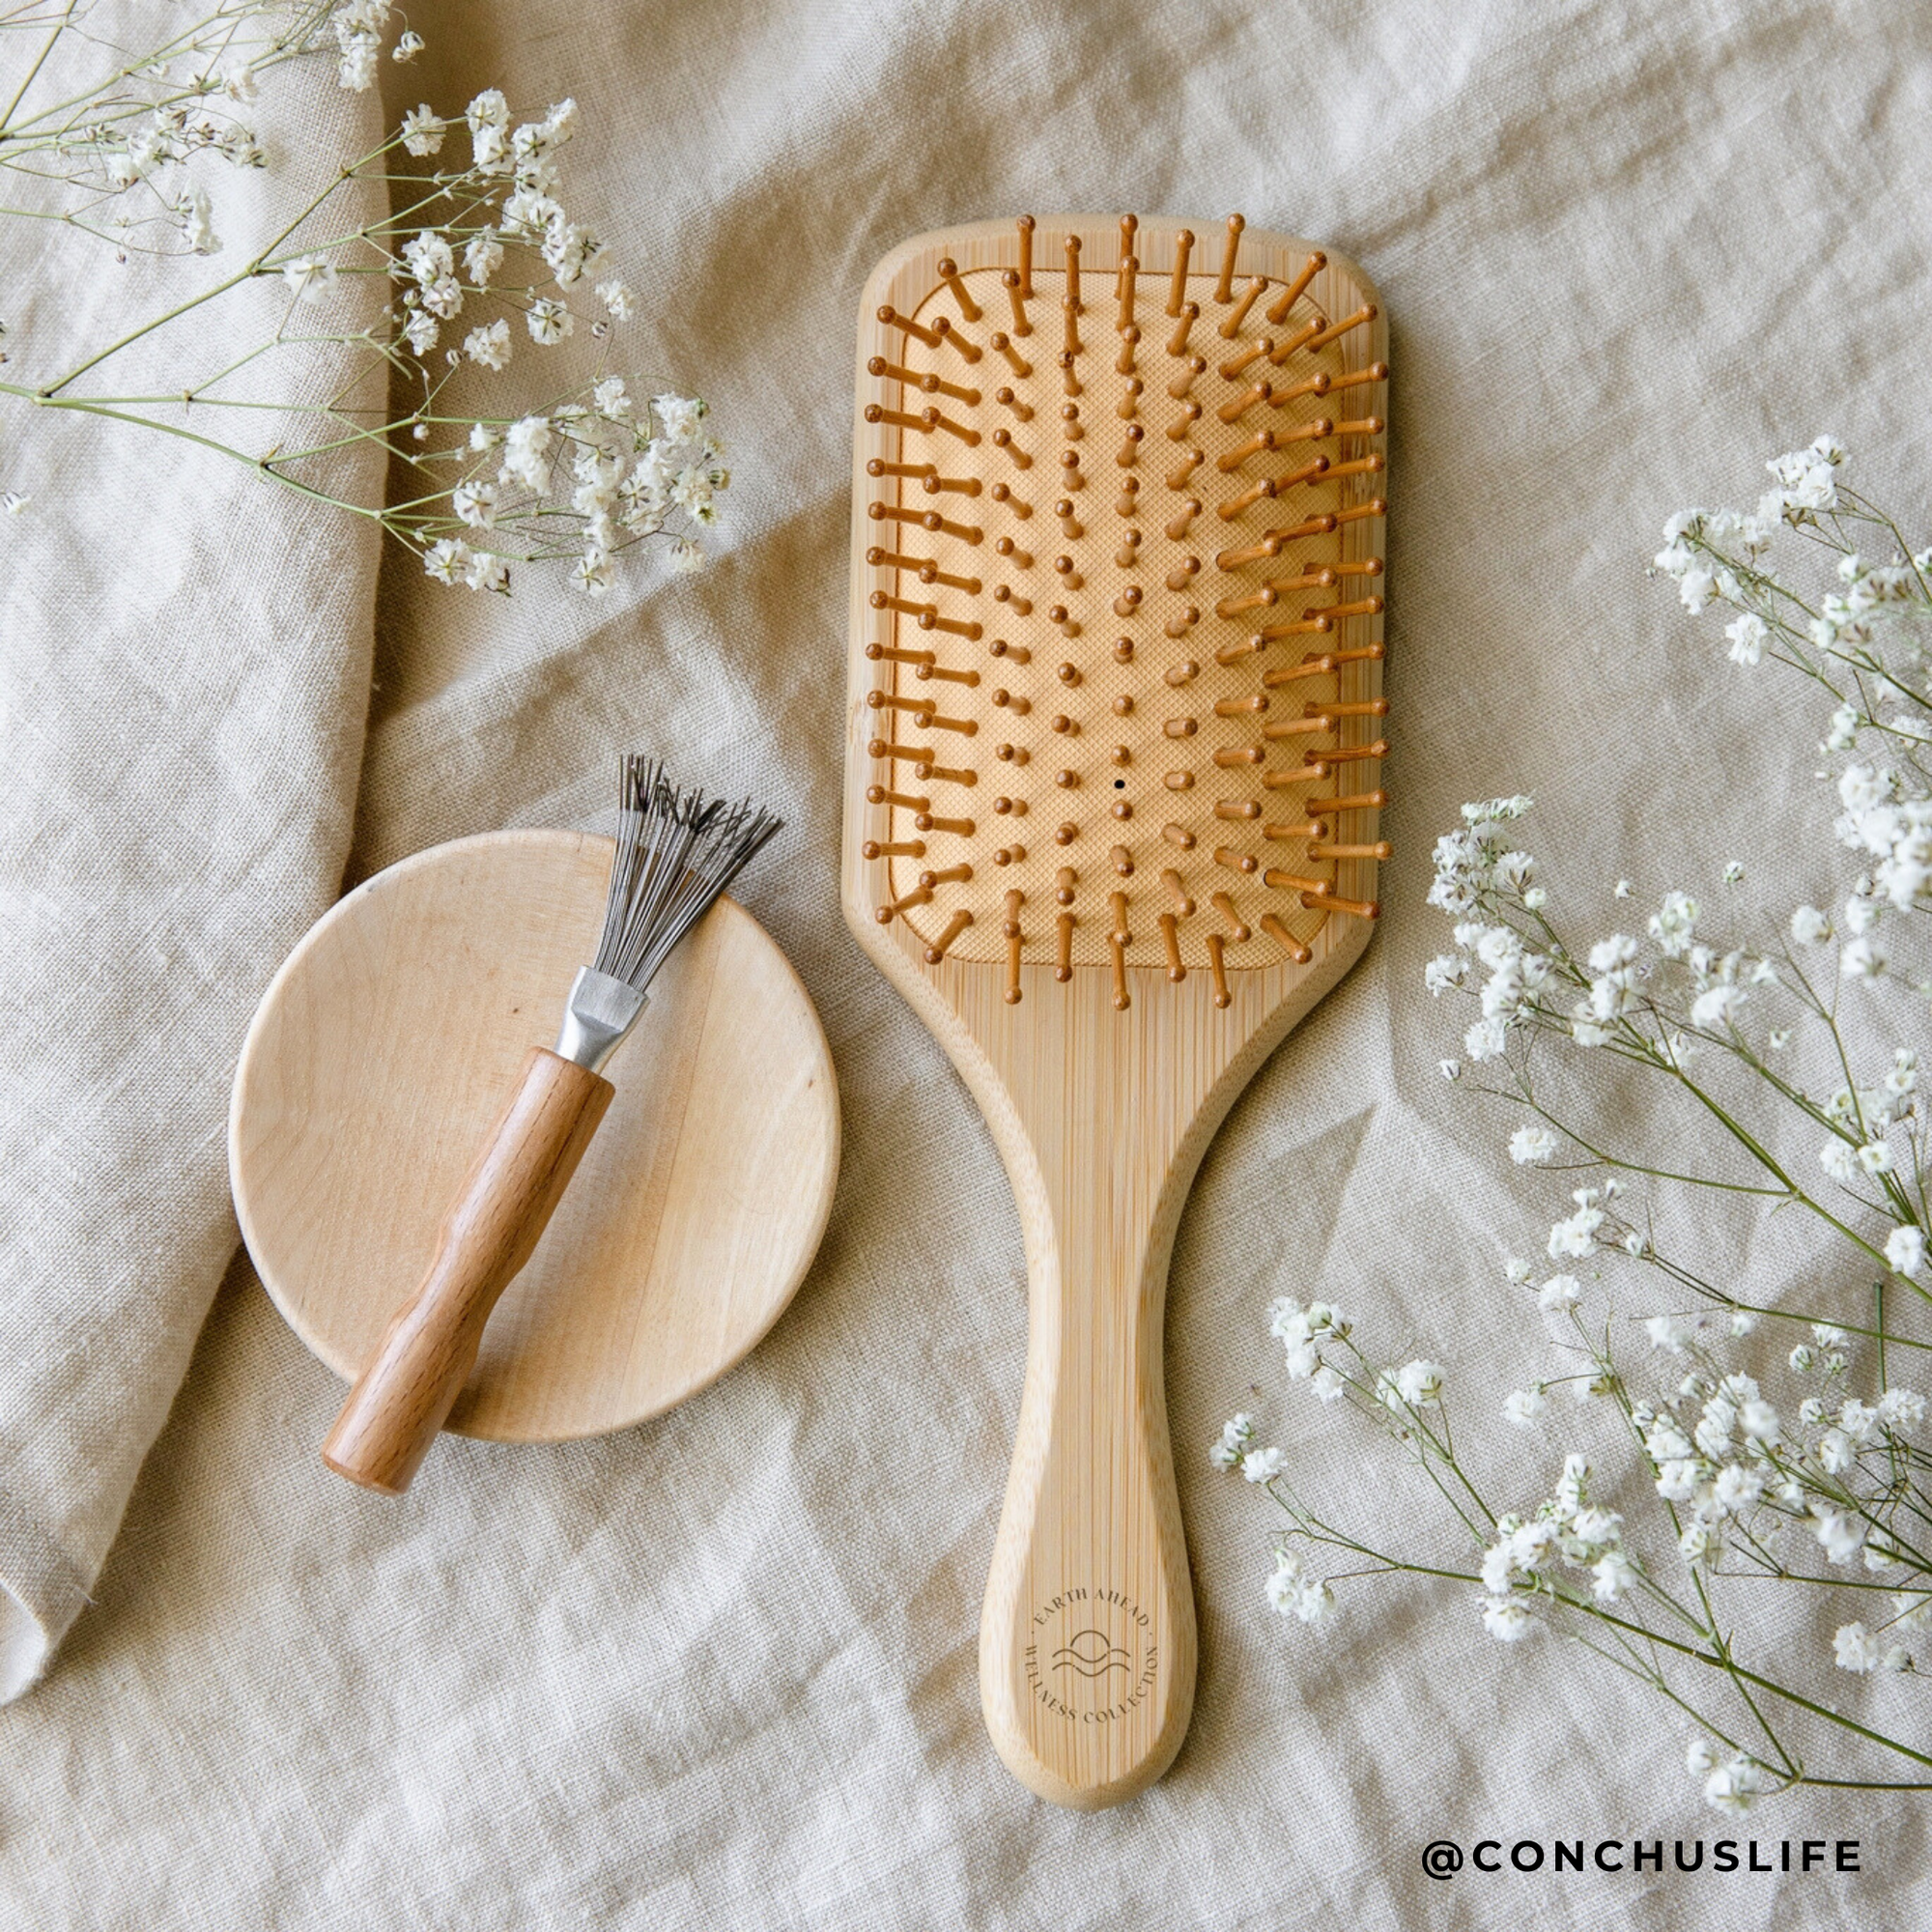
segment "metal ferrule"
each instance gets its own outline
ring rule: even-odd
[[[583,966],[573,980],[554,1053],[591,1071],[599,1072],[646,1006],[648,997],[622,980]]]

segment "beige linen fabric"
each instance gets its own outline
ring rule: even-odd
[[[265,979],[339,887],[365,720],[378,534],[365,523],[264,482],[246,466],[185,440],[0,398],[0,485],[28,498],[0,537],[0,1699],[30,1683],[93,1585],[144,1456],[165,1418],[236,1236],[226,1182],[224,1106],[235,1057]],[[214,184],[218,250],[209,260],[156,260],[136,242],[123,265],[100,241],[23,218],[0,219],[0,292],[10,381],[42,386],[243,266],[301,213],[315,176],[222,168]],[[99,400],[195,388],[274,336],[288,302],[279,277],[242,287],[105,360],[59,393]],[[264,147],[347,156],[376,145],[379,104],[336,88],[330,65],[270,85],[254,118]],[[311,441],[306,419],[202,405],[164,410],[176,427],[255,452]],[[267,363],[220,385],[225,398],[314,402],[342,387],[356,365],[335,349],[295,359],[299,395]],[[22,102],[29,114],[89,84],[103,68],[104,49],[82,55],[67,39]],[[310,301],[305,320],[343,331],[362,328],[383,298],[364,281]],[[109,44],[154,45],[153,11],[103,6],[87,15],[86,33]],[[381,490],[381,453],[339,462],[327,481],[355,501]],[[10,20],[3,50],[11,99],[45,33]],[[381,208],[361,186],[336,194],[327,213],[353,231]],[[8,172],[6,199],[28,201],[33,185]]]
[[[1282,1390],[1266,1298],[1319,1284],[1391,1358],[1426,1350],[1452,1364],[1497,1489],[1525,1503],[1545,1492],[1572,1426],[1503,1443],[1483,1420],[1548,1357],[1499,1283],[1501,1255],[1538,1244],[1556,1191],[1501,1177],[1508,1125],[1445,1089],[1434,1067],[1460,1027],[1419,985],[1445,928],[1423,905],[1430,843],[1465,797],[1524,789],[1546,800],[1530,838],[1588,918],[1610,919],[1609,881],[1711,892],[1731,855],[1771,912],[1827,888],[1799,694],[1761,698],[1641,573],[1662,516],[1686,501],[1753,497],[1764,456],[1831,429],[1930,516],[1921,324],[1932,205],[1932,28],[1911,5],[976,8],[479,6],[414,10],[431,52],[393,79],[392,110],[498,83],[529,109],[571,91],[585,110],[567,181],[648,299],[625,360],[710,396],[738,469],[709,578],[637,576],[594,604],[524,581],[509,604],[446,592],[386,558],[353,871],[496,824],[595,822],[622,746],[779,804],[788,828],[742,887],[819,1002],[842,1082],[846,1166],[822,1254],[792,1308],[742,1369],[655,1426],[554,1450],[445,1441],[407,1499],[381,1503],[325,1476],[314,1453],[340,1395],[235,1264],[87,1613],[43,1686],[0,1719],[0,1918],[37,1926],[548,1927],[1914,1926],[1931,1916],[1921,1799],[1811,1795],[1761,1815],[1760,1837],[1860,1837],[1861,1876],[1501,1875],[1433,1887],[1417,1868],[1428,1840],[1719,1837],[1680,1763],[1688,1726],[1556,1644],[1493,1645],[1457,1589],[1361,1594],[1325,1638],[1284,1628],[1262,1602],[1270,1521],[1261,1497],[1208,1469],[1204,1449],[1232,1407],[1258,1406],[1310,1491],[1402,1540],[1432,1519],[1413,1488],[1362,1480],[1361,1437]],[[1177,1243],[1170,1304],[1169,1391],[1203,1626],[1199,1708],[1174,1771],[1134,1804],[1081,1818],[1035,1802],[998,1768],[977,1714],[976,1624],[1021,1380],[1024,1270],[1013,1208],[986,1134],[943,1058],[845,936],[836,890],[853,308],[866,270],[902,235],[1004,211],[1113,207],[1250,220],[1332,241],[1381,285],[1393,322],[1388,920],[1367,960],[1257,1078],[1211,1151]],[[260,950],[191,1000],[202,1058],[170,1105],[185,1144],[216,1144],[223,1075]],[[1768,1294],[1804,1258],[1712,1221]],[[149,1224],[211,1259],[220,1235],[169,1191]],[[92,1255],[103,1209],[85,1200],[29,1252]],[[75,1097],[130,1091],[131,1064],[102,1055]],[[119,1374],[186,1348],[186,1296],[165,1342],[128,1350]],[[102,917],[150,903],[138,880],[99,879]],[[203,578],[288,600],[298,572]],[[353,744],[361,701],[342,680],[336,747]],[[346,593],[327,618],[348,640],[366,618]],[[15,1327],[6,1376],[46,1340]],[[312,909],[284,888],[282,938]],[[230,769],[261,783],[252,736]]]

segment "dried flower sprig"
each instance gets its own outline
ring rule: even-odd
[[[600,344],[636,310],[637,297],[608,267],[606,247],[561,202],[558,155],[578,125],[574,100],[518,122],[500,91],[485,90],[454,125],[422,104],[370,155],[314,157],[317,186],[279,232],[235,270],[61,371],[0,381],[0,394],[31,408],[71,411],[162,431],[250,466],[273,481],[377,520],[442,582],[506,591],[513,561],[564,560],[577,586],[596,594],[610,585],[616,557],[651,537],[668,537],[674,568],[702,561],[695,531],[713,521],[729,474],[697,398],[639,395],[608,369],[542,408],[488,411],[479,393],[510,364],[519,339],[553,350],[583,329]],[[145,48],[120,48],[92,31],[93,7],[5,15],[0,53],[24,55],[0,129],[0,169],[27,185],[7,217],[59,222],[109,243],[124,266],[134,253],[215,256],[222,250],[207,168],[268,164],[245,110],[271,71],[299,59],[333,58],[343,87],[367,89],[392,18],[388,0],[289,8],[233,0]],[[270,340],[241,356],[136,394],[113,389],[110,373],[136,344],[246,287],[278,283],[283,311]],[[421,487],[380,508],[333,493],[330,467],[343,451],[374,443],[409,468]],[[362,366],[320,403],[264,392],[277,366],[324,347],[364,353]],[[379,325],[349,333],[330,327],[323,298],[343,277],[384,276],[394,289]],[[330,206],[354,184],[381,184],[392,203],[388,215],[352,228],[329,225]],[[314,437],[254,448],[241,435],[252,421],[311,418]],[[452,138],[468,142],[469,161],[420,171]],[[411,59],[424,43],[404,31],[391,57]],[[32,358],[34,343],[9,342],[0,360]]]
[[[1838,1628],[1832,1647],[1838,1667],[1861,1674],[1913,1675],[1932,1612],[1932,1560],[1924,1528],[1926,1456],[1911,1439],[1924,1427],[1923,1399],[1896,1388],[1868,1404],[1843,1394],[1847,1337],[1832,1331],[1801,1374],[1814,1390],[1782,1414],[1749,1376],[1728,1366],[1698,1324],[1671,1317],[1660,1386],[1639,1394],[1616,1353],[1616,1321],[1592,1321],[1575,1277],[1554,1276],[1537,1293],[1568,1331],[1565,1374],[1508,1399],[1506,1416],[1531,1429],[1549,1415],[1549,1390],[1566,1388],[1609,1421],[1606,1447],[1623,1471],[1605,1482],[1586,1453],[1570,1450],[1549,1494],[1525,1511],[1503,1512],[1454,1439],[1443,1368],[1428,1361],[1382,1369],[1361,1350],[1340,1310],[1281,1299],[1270,1312],[1293,1379],[1369,1423],[1435,1490],[1450,1548],[1403,1549],[1323,1515],[1292,1483],[1284,1451],[1258,1443],[1252,1415],[1236,1415],[1209,1450],[1210,1460],[1264,1488],[1287,1519],[1264,1590],[1282,1616],[1320,1625],[1336,1613],[1336,1587],[1405,1575],[1464,1584],[1484,1631],[1505,1644],[1547,1634],[1572,1640],[1663,1696],[1691,1728],[1687,1760],[1714,1807],[1739,1815],[1762,1795],[1804,1784],[1932,1790],[1932,1745],[1848,1714],[1814,1686],[1787,1644],[1751,1651],[1736,1635],[1730,1595],[1747,1581],[1850,1594],[1862,1614]],[[1805,1739],[1834,1740],[1880,1761],[1859,1776],[1806,1758]],[[1656,1502],[1634,1522],[1608,1504],[1635,1465]]]
[[[1507,1278],[1550,1322],[1561,1371],[1499,1404],[1506,1423],[1533,1430],[1550,1421],[1553,1391],[1571,1390],[1610,1463],[1572,1448],[1553,1492],[1528,1513],[1501,1514],[1452,1437],[1437,1364],[1377,1369],[1334,1308],[1279,1301],[1271,1313],[1292,1379],[1368,1417],[1432,1483],[1469,1552],[1463,1561],[1397,1550],[1340,1527],[1293,1492],[1281,1450],[1256,1446],[1252,1417],[1236,1416],[1209,1455],[1271,1491],[1290,1520],[1266,1591],[1279,1610],[1311,1624],[1330,1614],[1338,1581],[1400,1572],[1472,1582],[1484,1628],[1505,1642],[1547,1630],[1572,1638],[1656,1690],[1694,1725],[1686,1760],[1714,1806],[1740,1813],[1765,1793],[1805,1784],[1932,1789],[1932,1735],[1895,1692],[1873,1714],[1849,1715],[1815,1682],[1820,1670],[1896,1679],[1918,1676],[1932,1604],[1932,1498],[1924,1400],[1896,1371],[1922,1381],[1931,1339],[1926,1137],[1916,1042],[1886,1031],[1898,1015],[1874,985],[1889,974],[1929,993],[1910,915],[1932,910],[1932,550],[1912,554],[1893,520],[1845,487],[1843,450],[1826,438],[1770,465],[1775,485],[1753,512],[1693,511],[1671,520],[1657,562],[1693,612],[1719,609],[1735,662],[1781,661],[1820,683],[1834,704],[1823,750],[1842,809],[1833,832],[1861,863],[1837,919],[1804,903],[1772,944],[1717,943],[1705,909],[1680,886],[1626,930],[1574,937],[1515,834],[1529,799],[1479,802],[1437,845],[1430,900],[1454,921],[1454,949],[1428,964],[1428,991],[1477,1007],[1445,1076],[1511,1107],[1510,1161],[1590,1175],[1548,1232],[1548,1273],[1512,1261]],[[1768,1298],[1744,1279],[1669,1251],[1625,1191],[1639,1182],[1651,1193],[1710,1189],[1810,1218],[1837,1258],[1844,1289]],[[1653,1082],[1685,1127],[1662,1149],[1644,1143],[1631,1110],[1592,1104],[1589,1068],[1608,1065]],[[1822,1591],[1841,1605],[1827,1655],[1809,1660],[1785,1637],[1763,1636],[1768,1582],[1795,1625]],[[1770,553],[1795,540],[1831,574],[1823,588],[1775,567]],[[1737,1355],[1770,1347],[1787,1388],[1776,1402]],[[1738,1593],[1750,1597],[1758,1641],[1737,1636]],[[1340,1551],[1348,1567],[1321,1574],[1318,1551]]]

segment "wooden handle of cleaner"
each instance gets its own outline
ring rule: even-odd
[[[397,1312],[356,1380],[322,1450],[327,1466],[356,1484],[391,1495],[405,1492],[473,1369],[485,1325],[501,1293],[527,1263],[615,1093],[610,1081],[540,1046],[529,1051],[517,1088],[477,1157],[442,1224],[434,1257],[418,1292]]]

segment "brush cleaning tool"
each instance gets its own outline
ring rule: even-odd
[[[501,1293],[529,1260],[615,1092],[600,1072],[643,1011],[652,977],[747,863],[777,831],[781,822],[746,801],[734,807],[672,785],[658,763],[633,754],[621,766],[619,825],[602,933],[594,960],[575,976],[554,1049],[531,1048],[515,1090],[441,1225],[438,1245],[422,1285],[395,1316],[358,1377],[322,1450],[326,1464],[354,1483],[392,1495],[405,1491],[474,1367],[485,1325]]]
[[[1261,1061],[1363,950],[1376,918],[1381,786],[1387,336],[1377,295],[1352,264],[1234,216],[1198,232],[1174,220],[1067,214],[976,225],[904,242],[873,271],[860,314],[842,904],[858,940],[933,1030],[985,1115],[1014,1187],[1027,1244],[1032,1321],[1015,1452],[981,1621],[981,1699],[994,1743],[1017,1776],[1055,1802],[1090,1808],[1132,1795],[1166,1768],[1187,1725],[1195,1661],[1194,1612],[1163,1406],[1162,1312],[1169,1249],[1193,1173],[1218,1122]]]

